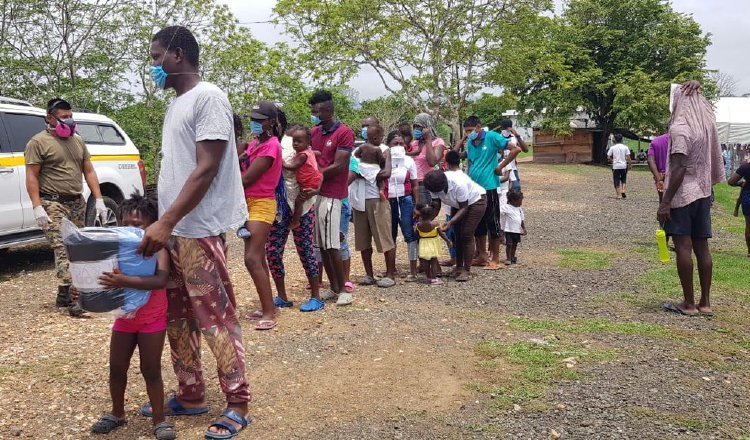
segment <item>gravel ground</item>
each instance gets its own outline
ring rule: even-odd
[[[640,438],[737,438],[750,432],[750,396],[748,392],[750,361],[747,350],[727,352],[723,363],[699,362],[683,354],[702,347],[696,343],[730,324],[719,315],[713,320],[670,317],[655,307],[637,307],[618,300],[623,293],[647,296],[637,278],[656,266],[634,248],[652,244],[656,203],[650,179],[645,173],[634,173],[627,200],[611,199],[609,170],[591,167],[557,167],[522,164],[528,233],[519,251],[519,265],[493,272],[479,270],[469,283],[450,282],[440,288],[402,282],[392,289],[358,287],[355,305],[344,309],[329,305],[319,314],[302,314],[295,310],[280,311],[278,328],[268,333],[255,332],[249,324],[244,326],[250,380],[255,398],[250,410],[255,422],[240,438],[299,439],[436,439]],[[87,438],[89,425],[108,408],[107,373],[109,318],[103,315],[74,321],[49,307],[54,297],[51,252],[41,247],[0,254],[0,312],[9,319],[0,321],[0,438],[70,439]],[[493,408],[491,396],[474,391],[470,385],[489,379],[473,347],[486,340],[507,344],[553,335],[554,331],[514,331],[506,321],[511,318],[571,321],[593,319],[657,325],[681,337],[660,337],[616,334],[556,335],[566,341],[616,353],[611,360],[575,365],[580,379],[551,384],[545,396],[511,410]],[[113,439],[152,438],[146,421],[135,413],[146,398],[136,356],[133,360],[127,394],[128,426],[108,436]],[[197,438],[223,407],[213,361],[209,352],[204,356],[211,413],[206,416],[175,420],[180,438]],[[612,268],[600,270],[571,270],[559,268],[559,249],[605,251],[615,255]],[[246,313],[258,306],[254,290],[240,258],[239,242],[231,240],[230,263],[241,310]],[[296,255],[290,246],[287,258],[289,290],[297,303],[304,299],[304,278]],[[162,367],[168,392],[176,387],[166,352]],[[717,231],[717,247],[739,244],[739,238]],[[714,306],[747,312],[747,305],[727,300]],[[352,263],[353,279],[363,273],[357,257]],[[494,373],[498,381],[514,372],[511,367]],[[405,263],[405,248],[399,247],[400,261]],[[748,321],[740,321],[746,333]]]

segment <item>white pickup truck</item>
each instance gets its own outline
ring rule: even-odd
[[[44,237],[37,226],[25,185],[25,173],[24,150],[30,138],[46,128],[45,111],[24,101],[0,97],[0,250],[44,241]],[[135,192],[144,193],[146,174],[138,150],[124,131],[113,121],[105,116],[92,113],[74,113],[79,135],[83,138],[91,155],[91,159],[97,174],[105,203],[109,209],[105,225],[116,225],[118,220],[115,214],[118,204]],[[100,225],[99,220],[95,214],[94,201],[84,181],[84,196],[87,200],[86,225]]]

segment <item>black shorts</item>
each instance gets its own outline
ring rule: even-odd
[[[664,227],[666,234],[672,236],[690,236],[691,238],[704,239],[712,238],[710,210],[711,204],[710,197],[706,197],[695,201],[683,207],[670,209],[670,218],[666,223]]]
[[[519,233],[505,232],[505,237],[506,245],[519,244],[521,241],[521,234]]]
[[[492,239],[500,238],[502,231],[500,220],[500,213],[499,196],[496,190],[487,190],[486,196],[487,204],[485,212],[483,217],[475,231],[475,237],[484,237],[489,234]]]
[[[622,184],[626,184],[627,178],[627,172],[628,172],[627,168],[625,169],[614,169],[612,170],[613,174],[613,178],[614,184],[615,187],[619,187],[621,183]]]

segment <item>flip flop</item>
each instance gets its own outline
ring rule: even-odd
[[[681,315],[683,316],[694,317],[698,315],[698,313],[694,314],[689,314],[677,307],[676,305],[668,303],[664,303],[662,307],[664,311]]]
[[[346,283],[345,281],[344,288],[345,292],[349,293],[353,293],[355,289],[355,285],[351,281],[347,281]]]
[[[484,268],[483,266],[483,270],[498,270],[501,268],[500,264],[493,262],[489,262]]]
[[[482,262],[481,260],[473,259],[471,265],[473,267],[484,267],[488,265],[488,263],[486,262]]]
[[[172,440],[176,439],[176,435],[175,428],[174,424],[165,421],[154,426],[153,428],[153,432],[157,440]]]
[[[228,409],[223,412],[221,416],[225,417],[230,420],[240,425],[239,429],[230,423],[219,420],[211,424],[208,428],[215,427],[225,429],[230,432],[227,434],[222,434],[216,433],[206,430],[205,435],[205,440],[224,440],[234,438],[251,423],[251,419],[245,417],[233,410]]]
[[[472,275],[468,272],[464,272],[456,276],[455,280],[458,282],[466,282],[470,280],[471,276]]]
[[[702,317],[710,318],[714,317],[714,313],[712,311],[710,312],[704,312],[699,309],[698,308],[699,315],[704,316]]]
[[[172,396],[166,403],[166,407],[165,416],[195,416],[204,414],[208,412],[208,407],[194,408],[186,408],[181,405],[175,396]],[[146,417],[153,417],[152,408],[150,402],[141,407],[140,414]]]
[[[257,321],[261,319],[263,315],[262,311],[258,310],[256,310],[249,314],[246,314],[245,317],[246,319],[254,321]]]
[[[270,330],[276,327],[277,323],[276,321],[270,320],[259,320],[257,326],[256,324],[255,330],[262,331]]]

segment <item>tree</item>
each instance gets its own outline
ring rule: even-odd
[[[130,21],[133,17],[132,10],[126,2],[119,0],[63,0],[52,2],[33,0],[5,0],[0,3],[0,76],[4,79],[0,84],[0,94],[27,99],[37,103],[42,103],[54,96],[65,96],[79,107],[99,111],[110,109],[118,104],[120,94],[119,85],[124,82],[134,35]]]
[[[483,124],[491,129],[498,127],[503,119],[507,119],[502,114],[509,110],[515,110],[517,107],[517,98],[507,94],[499,95],[494,95],[487,93],[483,93],[480,97],[472,102],[468,109],[468,113],[478,116],[480,120]]]
[[[390,130],[395,130],[400,122],[407,121],[412,121],[415,115],[410,109],[406,103],[393,96],[388,96],[362,102],[361,107],[358,112],[363,119],[372,115],[377,118],[387,134]]]
[[[312,78],[341,83],[350,80],[364,65],[372,69],[380,76],[384,90],[406,103],[416,112],[426,111],[439,121],[447,122],[457,133],[459,129],[459,120],[471,97],[485,85],[488,66],[487,54],[503,44],[503,36],[523,31],[516,25],[529,16],[536,16],[539,11],[551,7],[550,0],[338,0],[325,2],[309,0],[279,0],[274,10],[289,35],[293,37],[305,55],[304,61],[319,70]]]
[[[524,62],[511,67],[520,66],[527,72],[526,79],[519,81],[499,66],[494,76],[520,98],[519,108],[534,109],[527,117],[534,118],[543,115],[543,126],[559,131],[569,130],[569,118],[578,110],[585,111],[603,132],[595,144],[594,161],[604,162],[608,136],[617,128],[624,128],[640,133],[661,133],[668,118],[669,84],[690,79],[704,80],[704,57],[710,41],[692,17],[674,11],[669,3],[661,0],[570,0],[559,17],[540,18],[546,21],[543,26],[530,30],[526,37],[531,39],[519,52]]]
[[[710,71],[708,77],[715,85],[717,90],[718,96],[725,97],[732,97],[737,95],[737,83],[734,77],[726,72],[722,72],[717,70],[718,71]]]

